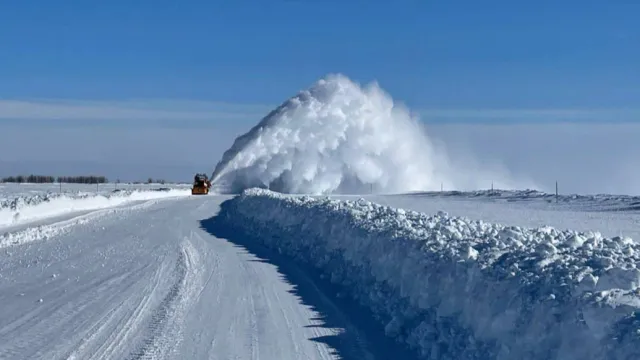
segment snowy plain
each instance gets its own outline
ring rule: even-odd
[[[95,359],[138,358],[223,358],[300,359],[357,359],[418,358],[414,350],[426,358],[489,359],[622,359],[636,355],[638,325],[631,311],[640,306],[638,263],[640,248],[624,236],[562,231],[577,225],[614,230],[620,225],[633,230],[637,215],[632,197],[564,197],[557,204],[553,196],[529,192],[471,193],[333,196],[328,204],[323,196],[282,195],[256,189],[240,197],[213,195],[201,197],[182,196],[134,201],[108,207],[41,219],[37,224],[4,229],[0,266],[0,359],[88,358]],[[405,209],[400,211],[374,204],[368,200]],[[526,229],[551,224],[559,228]],[[410,351],[393,341],[414,347]]]
[[[599,232],[608,237],[618,236],[630,237],[636,241],[640,240],[640,196],[612,195],[605,194],[597,195],[559,195],[557,201],[555,195],[534,191],[493,191],[487,190],[471,192],[430,192],[410,194],[363,196],[369,200],[385,205],[432,214],[443,209],[454,216],[466,217],[471,219],[530,227],[552,226],[561,229]],[[334,197],[353,200],[354,196]]]
[[[18,197],[28,197],[29,195],[66,194],[109,194],[115,191],[151,191],[161,188],[182,189],[186,189],[190,188],[190,184],[178,184],[137,183],[108,183],[102,184],[50,183],[37,184],[31,183],[0,183],[0,200]]]

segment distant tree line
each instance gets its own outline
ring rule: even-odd
[[[17,176],[11,176],[2,178],[1,182],[8,183],[69,183],[90,184],[107,183],[108,179],[103,176],[58,176],[58,177],[42,175],[19,175]]]
[[[19,175],[17,176],[12,176],[1,178],[0,182],[5,183],[73,183],[86,184],[107,183],[108,179],[104,176],[58,176],[58,177],[43,175]],[[147,183],[155,183],[164,184],[168,182],[163,179],[154,179],[149,177],[146,182]],[[136,181],[132,184],[141,184],[145,183],[141,181]],[[115,182],[120,183],[119,179]]]
[[[135,185],[142,184],[149,184],[156,183],[160,184],[171,183],[173,182],[167,182],[166,180],[162,179],[154,179],[150,177],[145,181],[134,181],[130,183],[133,184],[137,184]]]

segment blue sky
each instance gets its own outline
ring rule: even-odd
[[[212,166],[234,137],[258,121],[271,108],[328,73],[340,72],[359,82],[376,81],[397,100],[424,114],[425,121],[437,123],[552,123],[564,120],[634,122],[639,118],[640,85],[640,2],[607,1],[593,2],[434,1],[294,0],[204,2],[132,1],[91,2],[34,0],[0,2],[0,155],[0,175],[13,171],[37,171],[34,167],[55,161],[115,164],[109,171],[123,177],[146,177],[118,166],[118,157],[126,157],[133,168],[170,177]],[[137,155],[134,150],[104,159],[101,151],[128,140],[131,150],[141,143],[162,153],[168,144],[185,149],[178,155],[169,153],[170,163]],[[214,160],[205,164],[189,155],[190,141],[206,141],[214,138],[208,148]],[[40,134],[43,142],[19,153],[11,150],[8,144]],[[80,156],[69,150],[87,136],[94,149]]]
[[[414,107],[508,107],[609,107],[632,106],[639,100],[640,26],[637,20],[640,3],[629,1],[572,2],[452,1],[404,1],[392,2],[355,0],[346,1],[292,0],[205,2],[131,1],[90,2],[74,1],[49,2],[41,0],[4,2],[0,6],[0,95],[4,98],[47,98],[100,99],[164,98],[243,103],[274,104],[329,72],[341,72],[361,82],[377,79],[390,93]]]

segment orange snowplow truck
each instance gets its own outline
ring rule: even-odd
[[[194,178],[194,182],[191,191],[192,195],[205,195],[209,193],[209,190],[211,186],[211,182],[209,180],[206,174],[196,174]]]

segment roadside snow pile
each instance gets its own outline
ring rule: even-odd
[[[38,194],[30,196],[18,196],[0,200],[0,227],[6,226],[17,225],[22,223],[79,211],[88,211],[122,205],[130,202],[157,199],[178,196],[185,196],[190,194],[189,189],[178,189],[163,188],[140,191],[136,190],[121,190],[106,194],[86,193],[54,193]]]
[[[219,217],[229,227],[267,246],[320,269],[361,303],[372,309],[383,325],[387,334],[419,350],[425,358],[438,359],[633,359],[640,358],[640,317],[635,313],[640,306],[640,247],[627,238],[604,238],[600,234],[558,230],[550,227],[527,229],[453,217],[443,212],[431,215],[387,207],[363,200],[347,201],[286,196],[265,190],[251,189],[223,204]]]

